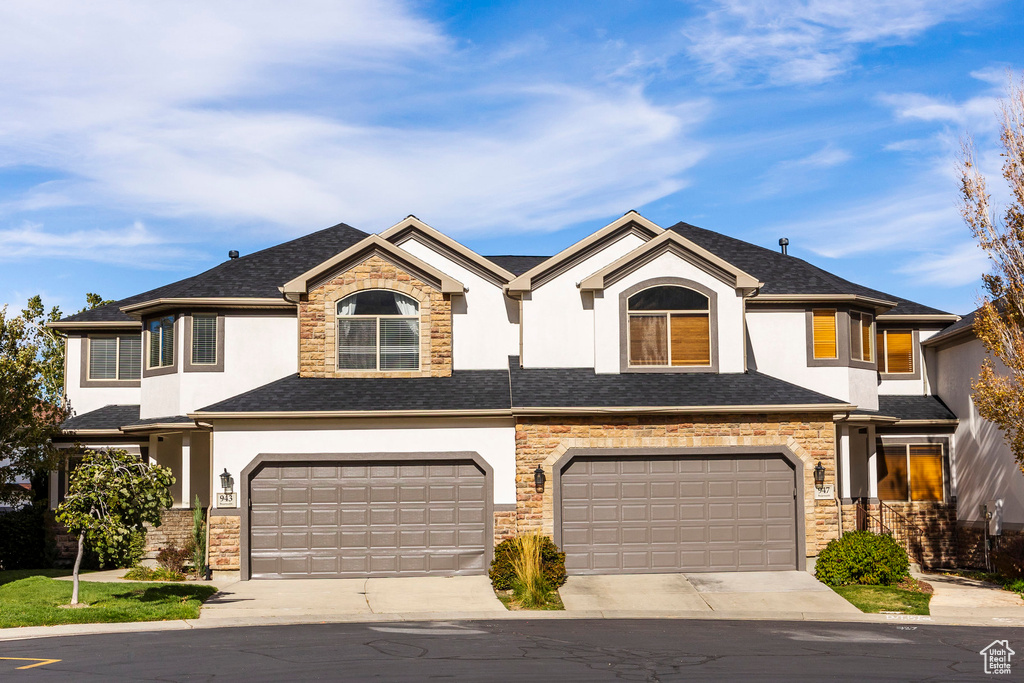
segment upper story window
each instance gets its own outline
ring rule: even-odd
[[[152,320],[148,324],[149,341],[148,358],[148,368],[154,368],[174,366],[174,316],[166,316]]]
[[[214,365],[218,364],[217,349],[217,315],[194,313],[192,317],[191,344],[191,365]]]
[[[664,285],[645,289],[629,297],[627,307],[628,360],[631,367],[660,367],[711,366],[711,342],[709,298],[700,292],[682,286]]]
[[[854,313],[850,313],[850,344],[852,360],[870,362],[874,361],[874,351],[873,316],[866,313]]]
[[[139,381],[141,374],[141,334],[125,334],[108,336],[90,336],[88,342],[88,380],[129,381]]]
[[[837,327],[836,322],[838,312],[834,309],[817,309],[812,311],[813,329],[813,359],[838,359]]]
[[[419,305],[416,300],[404,294],[389,290],[364,290],[345,297],[337,302],[337,349],[339,370],[419,370],[420,333]]]
[[[880,330],[877,334],[878,369],[881,374],[915,374],[914,343],[912,330]]]

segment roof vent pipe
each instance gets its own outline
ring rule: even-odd
[[[782,237],[784,238],[780,238],[778,242],[780,246],[782,255],[787,255],[789,242],[788,238]]]
[[[235,259],[239,258],[239,252],[236,250],[230,250],[228,253],[229,259]]]

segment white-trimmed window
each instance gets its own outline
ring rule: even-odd
[[[88,379],[92,381],[102,380],[111,381],[138,381],[141,376],[141,334],[98,336],[90,336],[88,342]]]
[[[857,361],[872,362],[874,358],[874,344],[875,340],[873,315],[853,312],[850,316],[850,339],[851,359]]]
[[[915,368],[913,330],[879,330],[876,335],[877,341],[878,369],[880,373],[895,374],[914,374]]]
[[[364,290],[345,297],[337,302],[337,366],[339,370],[418,370],[420,364],[419,305],[416,300],[404,294],[389,290]]]
[[[191,365],[214,365],[218,364],[217,351],[217,314],[193,313],[192,318],[191,343]]]
[[[151,320],[148,324],[149,343],[148,356],[148,368],[154,368],[168,367],[174,365],[174,316],[166,316],[158,319]]]
[[[711,344],[709,298],[700,292],[682,286],[662,285],[645,289],[629,297],[627,304],[627,334],[629,367],[652,367],[711,366]]]

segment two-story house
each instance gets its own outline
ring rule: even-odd
[[[481,256],[412,216],[377,235],[342,225],[225,262],[199,275],[56,322],[67,335],[68,396],[76,415],[65,424],[67,445],[126,448],[174,470],[176,507],[186,509],[196,495],[210,508],[212,566],[247,578],[388,576],[485,573],[495,541],[539,528],[566,550],[569,573],[800,569],[832,538],[856,525],[854,502],[885,503],[912,516],[956,520],[956,417],[936,395],[934,369],[921,345],[959,317],[844,280],[795,257],[683,223],[664,229],[633,211],[553,256]],[[67,482],[54,477],[51,497],[59,499]]]

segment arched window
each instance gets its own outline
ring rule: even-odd
[[[364,290],[350,295],[337,302],[337,349],[339,370],[419,370],[419,303],[407,295],[388,290]]]
[[[627,306],[629,366],[637,367],[711,366],[711,356],[709,299],[704,294],[681,286],[663,285],[645,289],[629,297]]]

